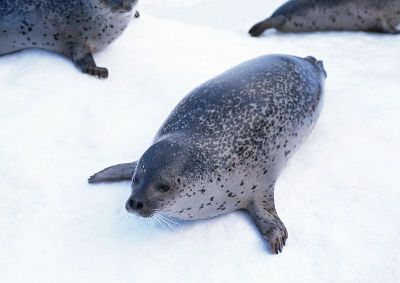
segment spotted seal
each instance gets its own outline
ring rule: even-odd
[[[293,0],[287,2],[275,11],[271,17],[253,26],[249,32],[252,36],[259,36],[267,29],[273,28],[283,32],[333,31],[368,31],[397,34],[400,33],[400,1],[396,0]]]
[[[72,59],[76,66],[85,73],[102,78],[108,78],[108,70],[97,66],[92,55],[93,53],[103,49],[121,35],[129,23],[133,15],[140,16],[134,12],[138,0],[90,0],[86,1],[78,0],[20,0],[14,1],[6,0],[0,2],[0,56],[29,48],[39,48],[62,54]]]
[[[122,164],[110,167],[89,178],[89,183],[126,180],[132,180],[132,194],[126,204],[127,210],[148,218],[158,212],[166,216],[186,220],[210,218],[236,210],[243,209],[249,212],[263,236],[269,241],[273,253],[281,252],[288,236],[287,231],[275,210],[274,197],[274,189],[277,178],[293,153],[315,125],[321,109],[324,83],[326,75],[322,63],[312,57],[302,58],[284,55],[266,55],[241,64],[198,87],[181,101],[157,133],[153,143],[137,162]]]

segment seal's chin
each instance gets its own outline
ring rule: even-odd
[[[127,211],[138,216],[145,218],[150,218],[154,216],[156,212],[154,210],[148,209],[143,209],[139,210],[135,210],[133,211],[129,210]]]
[[[155,215],[155,211],[151,210],[144,210],[142,211],[138,211],[137,214],[138,215],[141,217],[146,218],[150,218],[154,216]]]

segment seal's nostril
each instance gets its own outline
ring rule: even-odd
[[[129,199],[127,203],[128,207],[130,208],[134,208],[134,205],[135,203],[133,199]]]
[[[136,205],[136,209],[142,209],[144,205],[142,202],[137,202]]]

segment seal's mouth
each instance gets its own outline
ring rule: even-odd
[[[141,217],[146,218],[150,218],[154,216],[155,214],[155,212],[151,210],[142,210],[144,211],[139,211],[134,214],[136,214]]]
[[[154,216],[155,215],[155,211],[150,209],[133,210],[127,207],[126,209],[129,213],[134,214],[141,217],[146,218],[150,218]]]

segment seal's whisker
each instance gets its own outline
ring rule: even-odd
[[[173,231],[173,228],[169,222],[165,221],[166,220],[162,218],[160,214],[157,213],[157,218],[164,224],[166,225],[164,226],[168,228],[168,230]]]
[[[147,223],[150,225],[153,223],[153,219],[151,218],[146,218]]]
[[[113,13],[111,12],[110,11],[107,23],[107,27],[110,27],[111,26],[111,22],[113,17]]]
[[[112,13],[110,10],[109,12],[105,17],[105,19],[103,23],[101,28],[102,30],[109,27],[110,22],[112,17]]]
[[[160,219],[158,215],[156,215],[156,219],[157,219],[159,223],[162,227],[164,230],[169,230],[168,227],[164,224],[164,220],[163,222],[161,218]]]
[[[95,18],[103,15],[107,13],[108,11],[108,9],[105,9],[101,10],[92,17]]]
[[[159,225],[164,229],[165,229],[165,226],[162,224],[156,214],[155,217],[155,218]]]
[[[163,215],[159,214],[160,217],[171,223],[176,225],[181,226],[181,224],[177,222],[176,222],[169,218]]]
[[[110,14],[107,20],[107,24],[106,27],[109,28],[110,26],[111,21],[112,17],[112,14]]]
[[[171,224],[166,221],[162,218],[161,218],[159,214],[157,214],[158,219],[163,223],[165,224],[168,230],[173,231],[173,228]]]

